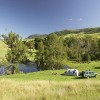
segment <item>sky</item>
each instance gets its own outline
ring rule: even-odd
[[[0,0],[0,35],[2,34],[6,34],[12,31],[13,32],[14,32],[25,38],[26,37],[33,34],[48,34],[52,32],[59,31],[67,29],[78,29],[92,27],[100,27],[100,0]]]

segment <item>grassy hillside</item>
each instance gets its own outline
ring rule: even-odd
[[[88,34],[81,33],[77,34],[72,33],[74,34],[69,34],[63,35],[63,38],[70,37],[79,37],[90,36],[100,38],[100,33]]]
[[[61,36],[63,35],[67,35],[76,34],[76,35],[81,33],[88,34],[94,34],[95,33],[100,34],[100,27],[96,27],[92,28],[86,28],[73,30],[65,30],[53,32],[54,33],[55,33]],[[38,34],[32,34],[34,35],[29,35],[31,36],[27,37],[27,39],[38,38],[44,38],[49,34],[42,34],[44,35]],[[52,34],[51,32],[50,34]]]
[[[1,39],[0,42],[0,62],[1,62],[5,60],[5,56],[7,52],[8,48],[8,47]]]

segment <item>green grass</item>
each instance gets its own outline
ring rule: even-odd
[[[67,61],[67,65],[73,68],[77,68],[80,71],[89,69],[94,71],[98,73],[97,77],[95,78],[89,78],[89,79],[73,76],[64,76],[60,74],[62,74],[67,70],[61,69],[62,70],[57,70],[51,71],[53,70],[42,71],[25,74],[20,74],[10,75],[0,76],[0,100],[8,100],[9,97],[9,100],[100,100],[100,74],[99,76],[100,70],[100,61],[96,62],[92,62],[88,64],[89,63],[82,63],[82,64],[69,61],[68,63]],[[55,75],[51,74],[54,72],[58,74]]]
[[[71,61],[70,60],[67,64],[67,65],[73,67],[71,68],[75,68],[79,70],[79,71],[88,70],[92,70],[97,72],[100,73],[100,61],[92,61],[89,63],[79,63]]]
[[[62,70],[53,70],[55,71],[51,70],[43,71],[36,72],[25,74],[20,74],[10,75],[0,76],[0,79],[4,78],[7,79],[19,80],[17,81],[22,80],[39,80],[54,81],[65,81],[80,80],[80,79],[82,80],[86,80],[88,79],[81,79],[81,78],[82,77],[68,76],[60,75],[65,73],[63,72],[67,71],[64,69],[60,69]],[[89,80],[100,80],[100,61],[96,62],[92,62],[88,64],[89,63],[80,63],[82,64],[73,62],[68,62],[68,66],[72,67],[70,68],[75,68],[79,70],[79,72],[80,72],[84,70],[91,70],[99,74],[97,76],[96,78],[90,78]],[[53,72],[58,74],[55,74],[57,75],[52,74]]]

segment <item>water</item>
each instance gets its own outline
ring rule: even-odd
[[[5,75],[7,71],[5,67],[0,67],[0,75]]]
[[[37,67],[35,63],[33,64],[18,64],[19,70],[21,72],[26,73],[33,72],[37,72],[37,70],[38,72]]]
[[[37,70],[38,72],[37,67],[35,63],[32,63],[28,64],[19,64],[17,65],[19,69],[19,72],[28,73],[33,72],[37,72]],[[5,66],[1,66],[0,69],[0,75],[2,75],[6,74],[7,70]]]

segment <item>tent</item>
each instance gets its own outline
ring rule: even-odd
[[[67,76],[78,76],[79,75],[79,71],[76,69],[68,69],[64,74]]]

